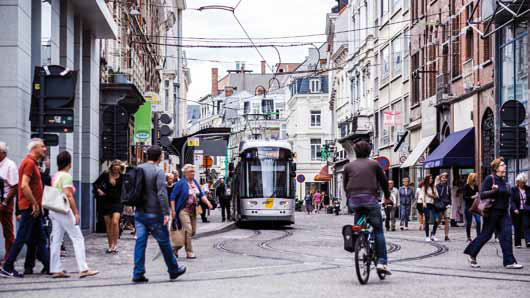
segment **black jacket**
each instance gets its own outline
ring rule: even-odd
[[[468,184],[466,184],[464,188],[463,197],[463,198],[466,208],[470,208],[472,206],[474,199],[472,198],[478,191],[478,187],[475,185],[471,186]]]
[[[493,208],[503,210],[508,210],[511,193],[504,179],[495,175],[490,175],[485,178],[481,186],[480,192],[481,199],[485,199],[487,198],[494,199]],[[492,189],[494,182],[498,187],[497,191]]]
[[[514,210],[521,210],[520,201],[520,193],[519,188],[515,186],[511,188],[511,209]],[[526,200],[524,208],[526,210],[530,210],[530,188],[529,186],[525,186]]]

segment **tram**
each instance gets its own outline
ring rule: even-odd
[[[293,161],[292,145],[286,141],[269,141],[255,140],[242,142],[239,149],[239,156],[234,164],[231,185],[233,206],[233,214],[237,224],[240,225],[245,222],[267,222],[284,225],[295,224],[295,197],[296,189],[295,178],[296,166]]]

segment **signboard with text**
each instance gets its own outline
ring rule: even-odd
[[[400,126],[402,123],[401,116],[401,112],[391,111],[387,112],[384,112],[384,126]]]

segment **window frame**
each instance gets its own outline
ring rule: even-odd
[[[312,138],[310,139],[311,161],[321,161],[321,157],[318,157],[318,153],[321,151],[322,143],[322,139],[320,138]]]
[[[321,110],[311,110],[310,113],[310,127],[313,128],[321,128],[322,114]]]
[[[322,89],[321,88],[321,82],[320,78],[314,78],[309,80],[309,89],[310,93],[314,94],[319,93],[320,93]],[[316,87],[318,88],[313,88]]]

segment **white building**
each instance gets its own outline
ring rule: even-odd
[[[321,160],[320,153],[322,145],[332,139],[331,130],[332,126],[331,113],[329,106],[328,74],[317,74],[325,64],[326,58],[324,50],[327,44],[323,44],[318,50],[311,48],[305,61],[295,71],[307,71],[316,70],[314,75],[310,73],[301,73],[289,78],[290,97],[287,102],[287,131],[288,139],[293,145],[293,149],[296,155],[297,175],[305,175],[305,183],[297,183],[297,196],[302,197],[309,191],[320,190],[328,191],[328,179],[320,182],[319,175],[322,168],[326,166],[326,162]]]

